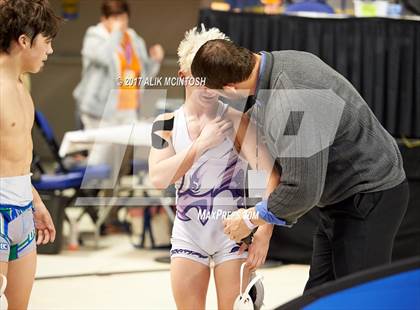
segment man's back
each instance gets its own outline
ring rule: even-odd
[[[286,90],[286,94],[292,92],[297,93],[301,100],[312,105],[314,111],[324,111],[325,113],[312,113],[307,117],[312,117],[320,127],[336,123],[336,127],[331,126],[328,130],[334,131],[331,135],[330,145],[328,149],[319,150],[313,157],[327,158],[328,162],[325,173],[325,183],[320,200],[316,203],[321,206],[336,203],[358,192],[371,192],[389,189],[399,184],[405,179],[400,152],[394,139],[380,124],[366,103],[353,86],[342,76],[324,63],[317,57],[309,53],[293,51],[272,52],[274,59],[270,85],[270,89]],[[281,142],[284,138],[284,126],[276,126],[280,129],[276,133],[276,144],[278,155],[283,153]],[[275,101],[270,101],[268,108],[271,114],[278,115],[285,112],[284,105],[276,105]],[[306,145],[313,142],[303,136],[298,142]],[[304,115],[297,130],[301,130],[307,120]],[[312,182],[319,182],[322,180],[312,180]],[[335,113],[338,109],[342,113]],[[297,158],[302,154],[295,154]],[[292,109],[294,103],[290,102]]]

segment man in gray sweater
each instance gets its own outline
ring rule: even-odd
[[[409,193],[400,153],[393,137],[383,128],[356,89],[342,76],[312,54],[295,51],[285,51],[255,54],[226,40],[212,40],[203,45],[197,53],[192,64],[192,74],[196,77],[206,77],[206,86],[231,100],[250,95],[244,110],[257,110],[257,121],[262,128],[263,138],[281,173],[281,183],[266,201],[261,201],[253,208],[238,211],[224,221],[225,231],[233,240],[240,241],[256,227],[267,222],[279,225],[292,225],[303,215],[317,205],[320,211],[320,224],[314,236],[314,246],[309,279],[305,290],[354,272],[390,262],[395,236],[406,211]]]

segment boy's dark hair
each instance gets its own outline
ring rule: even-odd
[[[18,41],[18,38],[23,34],[27,35],[31,40],[31,45],[36,37],[39,33],[51,39],[57,35],[59,23],[60,23],[61,19],[55,15],[47,0],[0,0],[0,52],[8,53],[12,41]]]
[[[256,60],[253,53],[247,49],[236,45],[233,42],[221,39],[207,41],[197,52],[192,63],[191,68],[192,75],[195,77],[206,78],[206,86],[213,89],[222,89],[226,84],[243,82],[249,78],[255,65]]]
[[[104,0],[101,9],[102,15],[106,18],[107,18],[114,15],[118,15],[126,13],[128,15],[130,15],[130,8],[128,2],[124,0]]]

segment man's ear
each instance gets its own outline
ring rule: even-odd
[[[27,35],[23,34],[21,35],[20,35],[17,41],[18,45],[22,48],[30,48],[31,44],[31,41]]]
[[[181,69],[179,70],[178,71],[178,77],[181,78],[185,78],[185,74]]]

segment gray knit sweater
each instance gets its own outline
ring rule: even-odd
[[[324,207],[341,201],[357,193],[379,191],[389,189],[401,183],[405,178],[400,152],[394,139],[381,125],[364,100],[355,89],[346,79],[315,56],[309,53],[294,51],[282,51],[265,54],[265,64],[262,68],[256,99],[260,102],[258,115],[259,121],[263,124],[265,141],[270,152],[281,166],[281,183],[270,196],[268,202],[268,209],[278,217],[292,223],[315,206]]]

